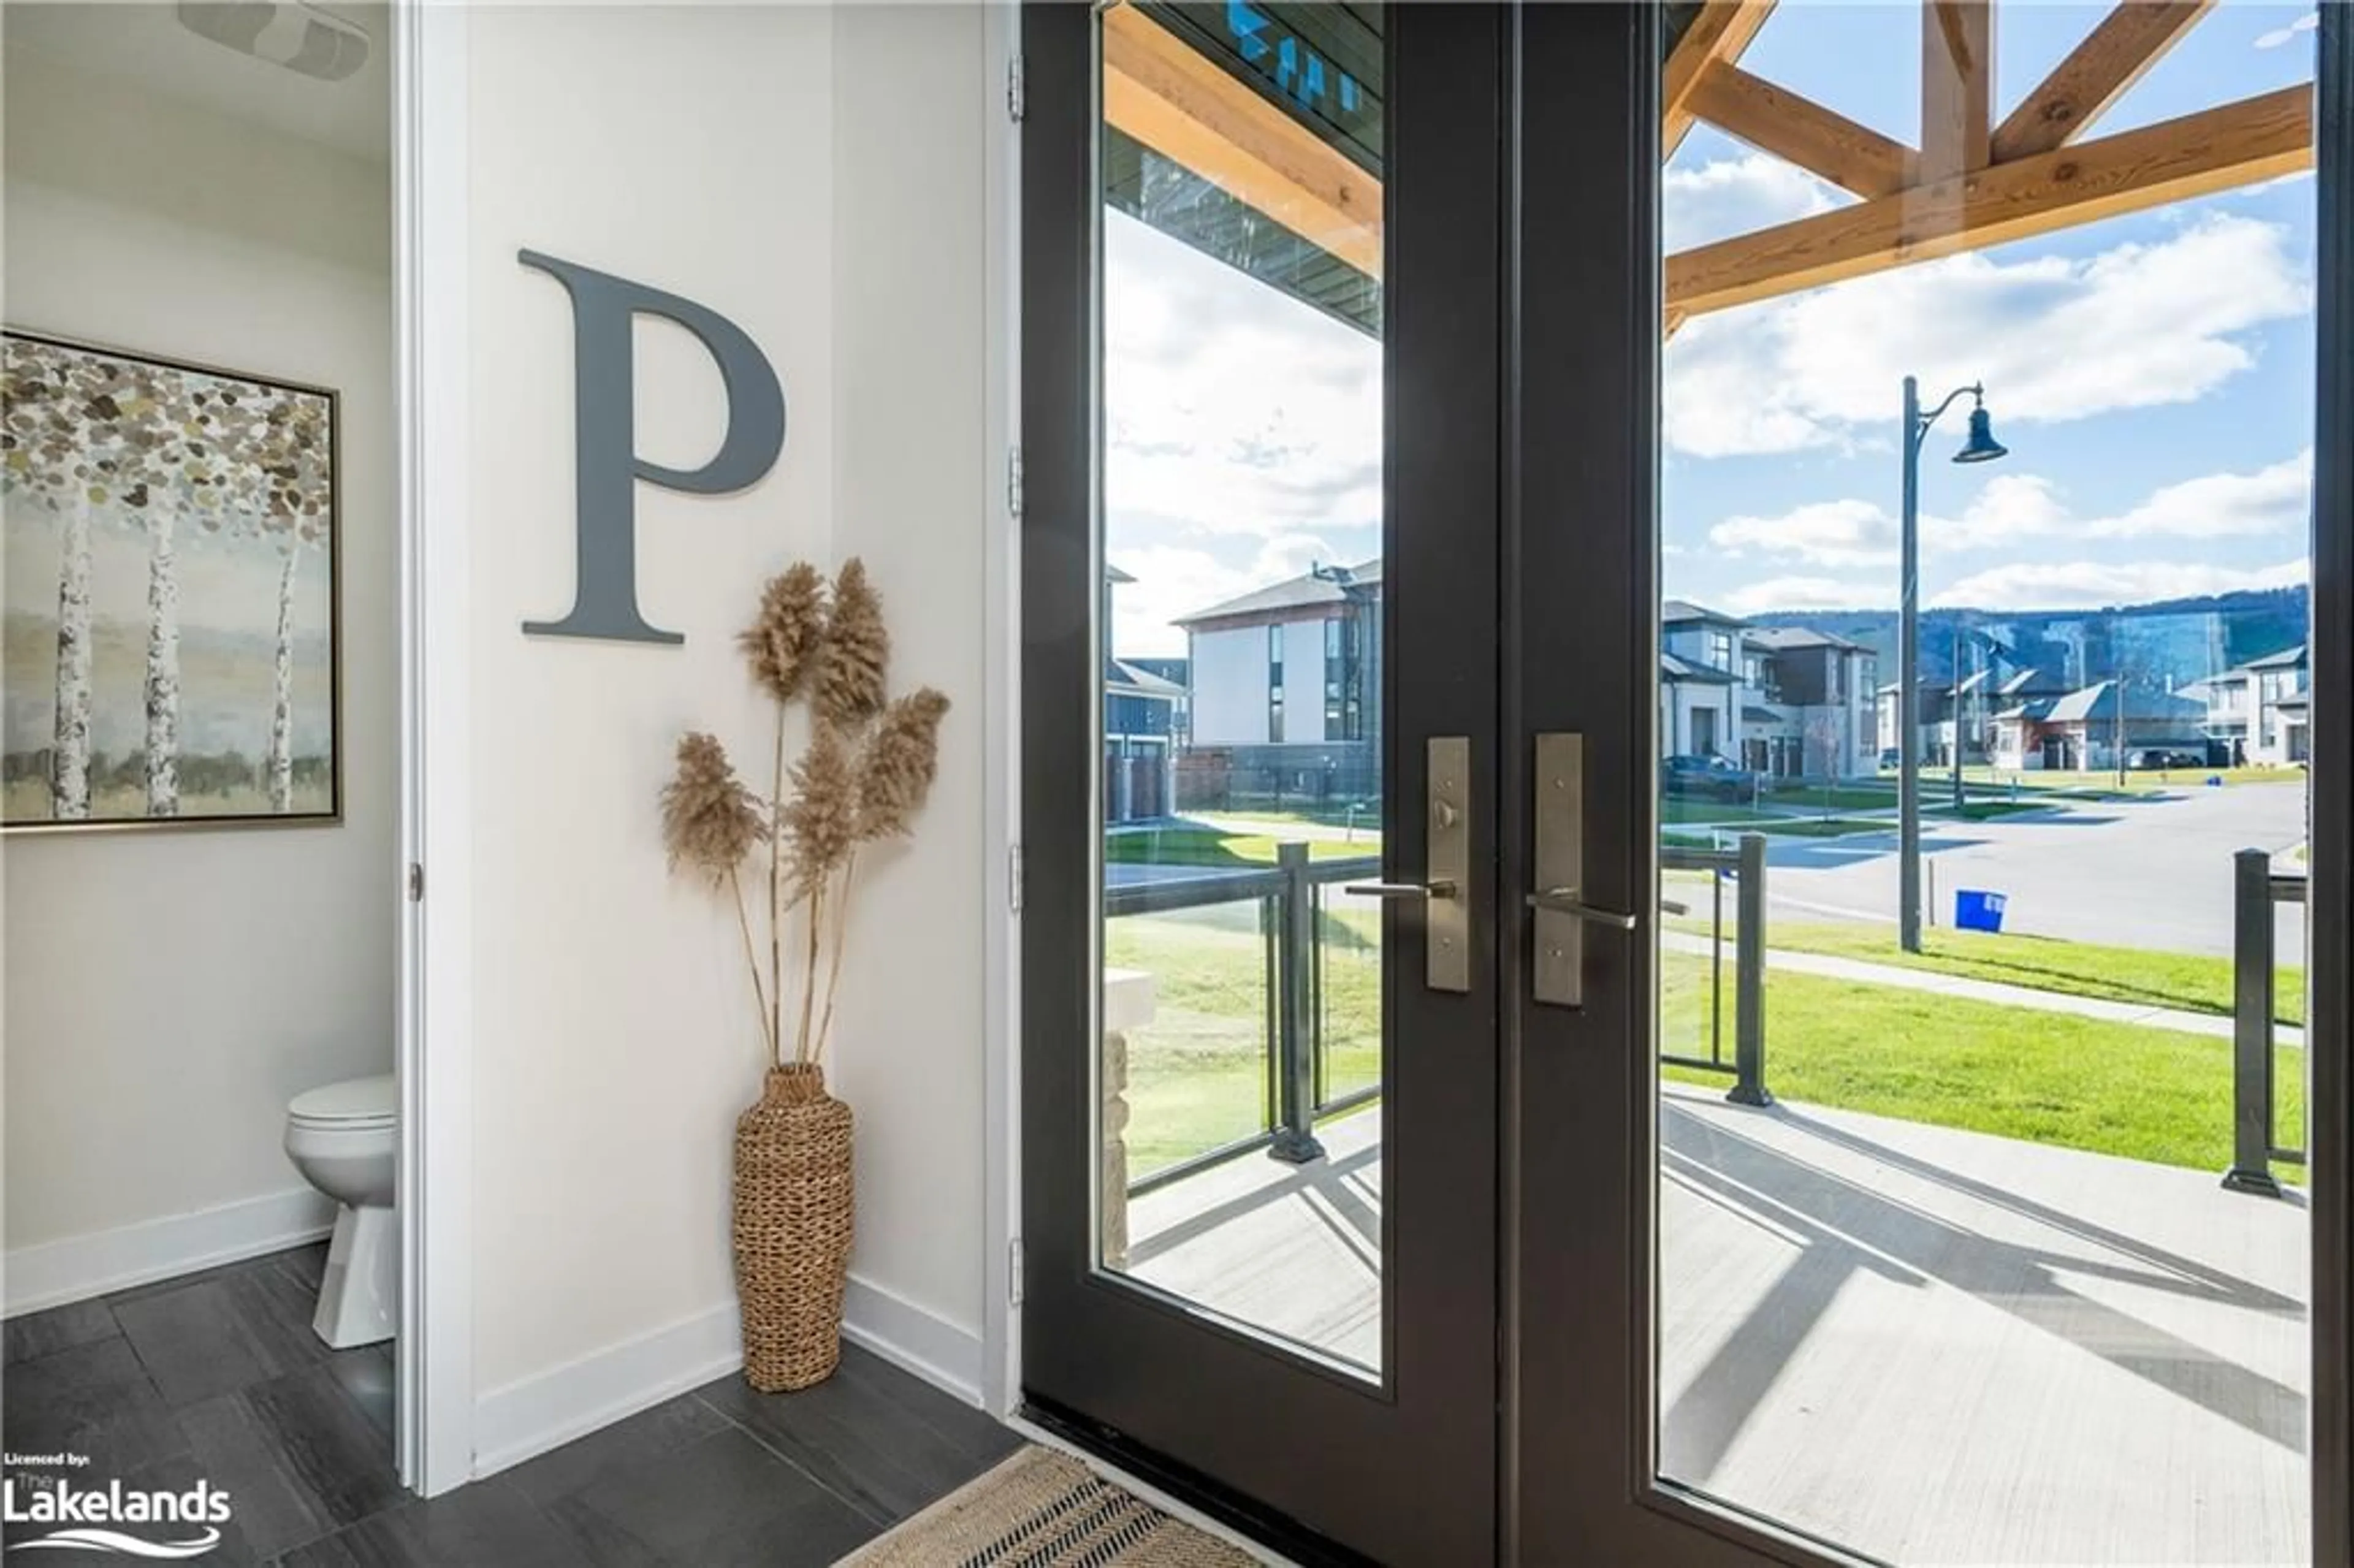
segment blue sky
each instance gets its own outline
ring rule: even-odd
[[[1965,399],[1931,437],[1924,467],[1925,597],[1997,609],[2093,606],[2303,579],[2311,436],[2313,180],[2298,177],[1694,320],[1669,344],[1663,430],[1665,577],[1670,592],[1741,611],[1893,604],[1899,377],[1914,370],[1930,397],[1982,376],[2009,461],[1963,469],[1943,461],[1963,435]],[[1168,619],[1320,561],[1352,561],[1379,552],[1379,346],[1116,214],[1107,217],[1108,555],[1140,580],[1119,592],[1117,646],[1126,654],[1182,652]],[[1908,143],[1917,135],[1918,5],[1783,3],[1744,58],[1744,67]],[[2095,136],[2312,79],[2311,6],[2224,3],[2104,116]],[[1701,125],[1667,168],[1665,222],[1671,249],[1843,205],[1845,195]],[[2006,0],[1997,37],[1998,112],[2018,101],[2106,13],[2107,5]]]

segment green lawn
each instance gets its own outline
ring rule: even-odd
[[[1786,783],[1769,792],[1767,799],[1774,806],[1818,810],[1895,810],[1899,795],[1893,779],[1883,785],[1866,782],[1818,786]]]
[[[2226,786],[2305,783],[2307,776],[2303,768],[2290,767],[2180,768],[2125,772],[2123,789],[2129,792],[2206,787],[2209,778],[2220,778]],[[2015,783],[2021,790],[2094,790],[2114,792],[2119,789],[2119,776],[2114,769],[2087,771],[2025,770],[2016,772],[1973,766],[1963,768],[1966,785],[1980,788],[1992,785],[2008,789]],[[1925,784],[1949,777],[1943,769],[1925,770]]]
[[[1105,964],[1151,972],[1156,981],[1154,1021],[1129,1035],[1129,1146],[1131,1175],[1139,1175],[1260,1130],[1267,1122],[1266,950],[1256,901],[1161,915],[1122,916],[1106,923]],[[1375,915],[1351,909],[1322,917],[1327,1094],[1333,1097],[1378,1080],[1380,1073],[1380,958]]]
[[[1766,1082],[1776,1097],[2220,1172],[2230,1163],[2232,1127],[2231,1042],[1800,974],[1777,974],[1766,985]],[[1696,955],[1670,954],[1662,1012],[1662,1044],[1680,1053],[1705,1054],[1706,963]],[[2281,1143],[2293,1148],[2302,1139],[2302,1053],[2285,1046],[2277,1053]],[[1670,1066],[1671,1079],[1722,1087],[1722,1075]]]
[[[1777,973],[1767,984],[1767,1083],[1777,1097],[2217,1171],[2230,1162],[2232,1051],[2229,1041],[1792,973]],[[1263,1128],[1267,1119],[1265,956],[1255,904],[1203,910],[1114,919],[1106,929],[1107,963],[1152,972],[1158,980],[1155,1022],[1130,1033],[1128,1143],[1136,1176]],[[1379,1073],[1379,954],[1371,916],[1352,911],[1326,916],[1325,1000],[1330,1094],[1374,1082]],[[1712,995],[1707,963],[1698,955],[1666,954],[1659,1033],[1664,1051],[1705,1056]],[[2301,1053],[2280,1050],[2281,1142],[2301,1140]],[[2191,969],[2161,980],[2185,1003],[2212,980]],[[1723,1075],[1668,1067],[1676,1080],[1723,1087]],[[1973,964],[2014,961],[1974,948],[1963,956]],[[2000,956],[2034,938],[1993,938]],[[1723,1049],[1731,1055],[1731,999],[1727,998]]]
[[[1839,837],[1860,833],[1894,832],[1896,824],[1893,820],[1831,817],[1783,818],[1753,825],[1755,831],[1783,837]]]
[[[1680,796],[1664,798],[1661,802],[1661,821],[1670,823],[1714,822],[1743,822],[1774,817],[1774,812],[1757,810],[1743,804]]]
[[[1271,867],[1277,861],[1278,837],[1222,831],[1210,827],[1186,826],[1124,831],[1106,835],[1105,858],[1109,863],[1240,868]],[[1311,861],[1377,857],[1381,853],[1378,835],[1367,835],[1353,842],[1321,839],[1306,841]]]
[[[1906,953],[1897,945],[1893,927],[1863,923],[1776,923],[1768,927],[1767,944],[1773,949],[1829,955],[2074,995],[2223,1016],[2232,1013],[2232,961],[2228,958],[2175,954],[2016,934],[1989,934],[1935,928],[1925,931],[1922,954]],[[2283,965],[2276,979],[2278,1021],[2301,1025],[2304,1013],[2304,978],[2301,967]],[[1688,916],[1670,918],[1677,928],[1705,932],[1706,922]]]

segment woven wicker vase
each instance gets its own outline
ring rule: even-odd
[[[762,1393],[802,1389],[827,1379],[838,1365],[844,1287],[853,1235],[853,1117],[849,1107],[827,1094],[822,1066],[794,1065],[769,1070],[762,1097],[737,1118],[734,1156],[733,1247],[748,1382]]]

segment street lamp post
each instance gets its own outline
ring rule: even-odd
[[[1903,383],[1903,400],[1898,710],[1900,842],[1899,933],[1902,948],[1920,952],[1922,926],[1920,819],[1919,531],[1919,461],[1922,445],[1937,418],[1966,392],[1974,398],[1967,441],[1953,461],[1958,463],[1976,463],[2001,458],[2007,450],[1993,439],[1980,383],[1955,389],[1932,410],[1923,411],[1916,377],[1907,375]],[[1960,726],[1956,714],[1956,747],[1958,753]]]
[[[1965,689],[1962,662],[1964,638],[1961,624],[1957,617],[1954,625],[1950,706],[1952,715],[1953,740],[1948,758],[1952,805],[1958,818],[1965,803],[1963,763],[1964,710]]]

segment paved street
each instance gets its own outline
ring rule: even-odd
[[[1950,924],[1956,889],[1975,888],[2008,895],[2005,930],[2172,952],[2228,955],[2232,946],[2232,854],[2243,847],[2285,853],[2306,837],[2306,790],[2295,783],[2258,783],[2211,789],[2189,785],[2170,795],[2066,802],[2053,810],[1968,824],[1928,818],[1923,834],[1935,925]],[[1770,918],[1785,920],[1855,919],[1894,922],[1897,892],[1896,833],[1891,831],[1829,840],[1769,839]],[[1344,831],[1292,822],[1220,818],[1224,830],[1283,838],[1342,838]],[[1112,865],[1106,875],[1114,885],[1218,874],[1200,868]],[[2278,948],[2286,962],[2304,949],[2302,909],[2285,904],[2278,910]],[[1353,837],[1372,854],[1379,851],[1362,829]]]
[[[2188,789],[2178,797],[2071,803],[2064,810],[1976,823],[1926,822],[1924,853],[1934,866],[1936,924],[1950,922],[1955,890],[1972,887],[2008,895],[2005,930],[2164,951],[2228,955],[2232,945],[2232,853],[2243,847],[2284,852],[2306,838],[2305,790],[2292,784],[2256,784],[2214,789]],[[1770,916],[1787,919],[1861,918],[1894,921],[1898,877],[1895,833],[1827,841],[1778,840],[1769,851]],[[2303,951],[2302,910],[2283,905],[2277,927],[2283,958]]]

